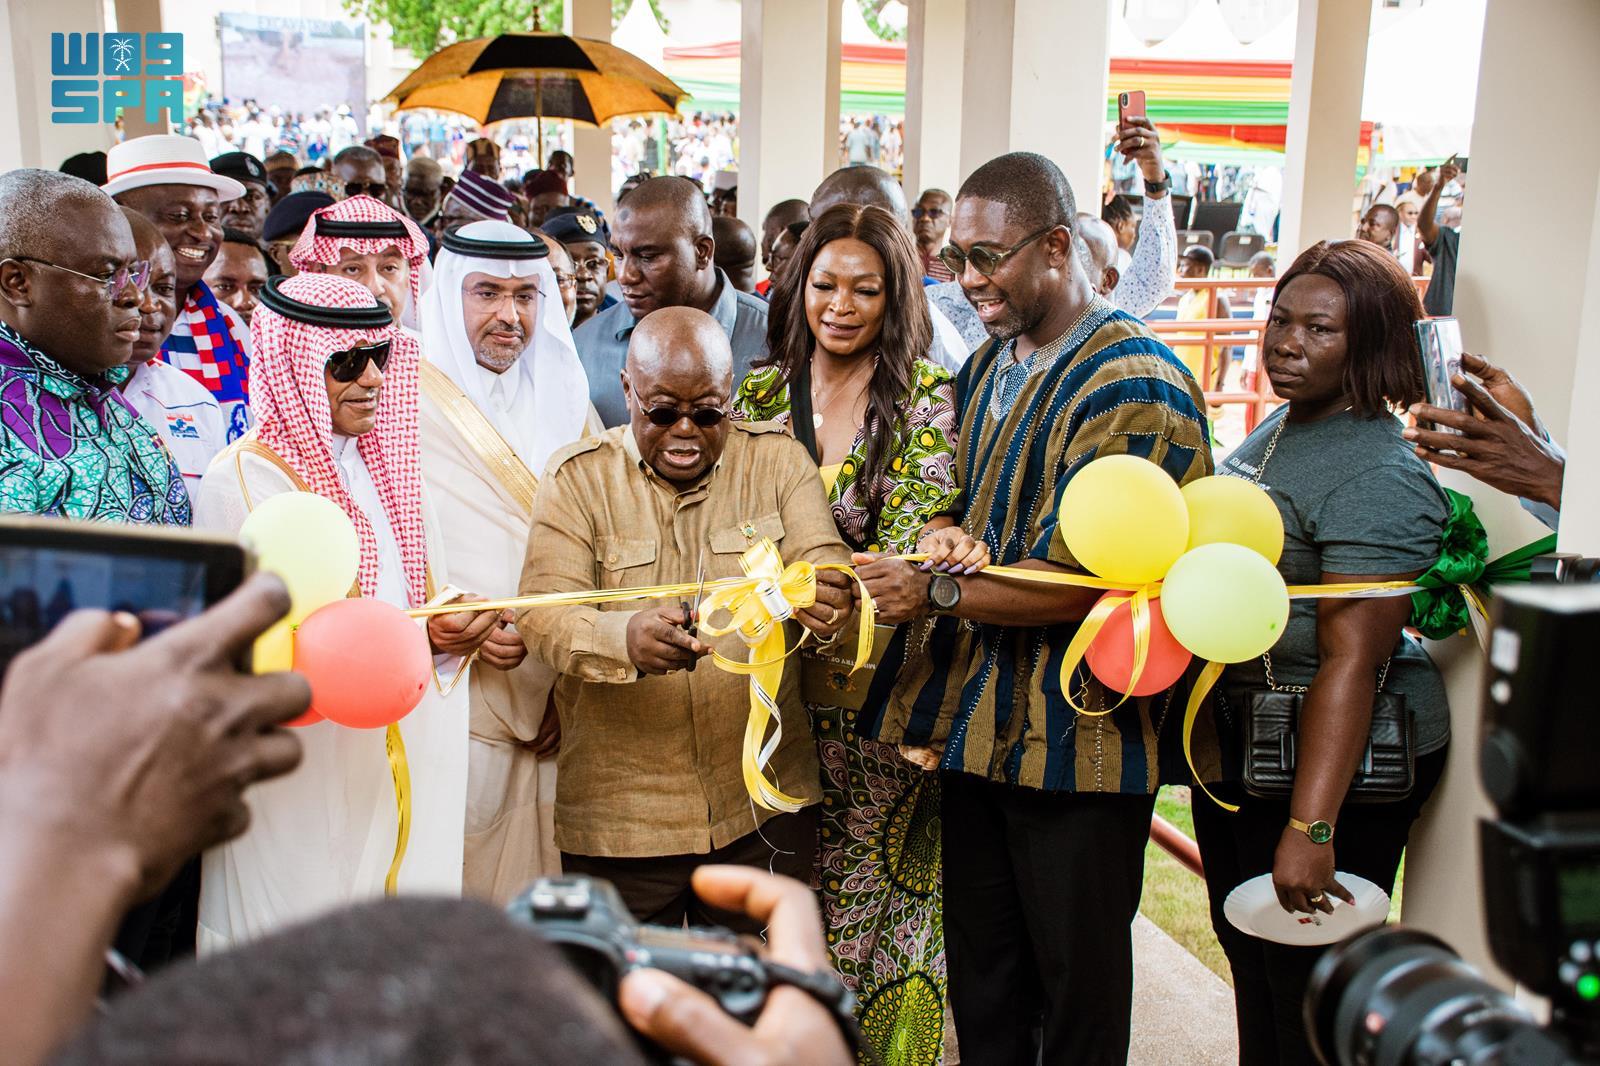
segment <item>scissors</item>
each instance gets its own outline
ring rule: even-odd
[[[706,569],[703,548],[699,556],[698,569],[696,581],[698,586],[693,604],[686,600],[680,600],[680,606],[687,616],[686,631],[692,636],[697,636],[700,609],[703,598],[706,581]]]
[[[680,607],[684,612],[687,619],[684,629],[692,637],[697,637],[699,616],[706,580],[704,550],[702,547],[699,557],[697,580],[698,587],[692,606],[689,601],[685,600],[680,601]],[[692,672],[695,664],[691,663],[688,668]]]

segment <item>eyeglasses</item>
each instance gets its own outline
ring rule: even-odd
[[[575,269],[578,275],[586,274],[593,277],[600,277],[605,273],[608,265],[607,260],[602,257],[575,259]]]
[[[911,208],[911,214],[913,218],[919,220],[925,217],[935,220],[945,217],[946,211],[941,208],[923,208],[919,206]]]
[[[348,384],[357,381],[364,373],[369,361],[374,364],[381,374],[384,370],[390,354],[391,342],[384,341],[371,345],[354,347],[332,353],[327,361],[326,368],[335,381]]]
[[[991,276],[1005,260],[1024,247],[1056,229],[1057,225],[1050,225],[1036,232],[1009,248],[1001,252],[992,251],[980,245],[965,253],[953,244],[947,244],[939,253],[938,258],[951,272],[960,277],[969,261],[979,273],[987,277]]]
[[[374,183],[348,182],[344,187],[346,197],[353,197],[364,194],[376,199],[382,199],[388,190],[385,183],[378,182]]]
[[[722,408],[698,407],[686,412],[675,407],[659,406],[643,410],[644,417],[655,426],[669,429],[686,417],[697,427],[707,429],[715,427],[729,416]]]
[[[507,292],[486,288],[472,289],[466,294],[477,308],[484,312],[497,311],[509,297],[518,311],[532,310],[542,293],[537,288],[527,291]],[[559,273],[556,280],[561,284]]]
[[[91,275],[43,259],[26,256],[13,256],[15,260],[35,263],[57,269],[97,283],[102,286],[105,299],[112,302],[129,283],[142,293],[147,287],[152,265],[146,260],[135,261],[117,270],[108,276]]]
[[[577,281],[577,274],[560,271],[556,271],[555,275],[558,287],[563,290],[572,291],[576,289]]]

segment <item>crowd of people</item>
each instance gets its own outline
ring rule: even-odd
[[[470,897],[501,906],[536,877],[563,872],[608,879],[639,921],[766,932],[775,961],[834,974],[855,996],[862,1039],[882,1062],[1115,1063],[1127,1059],[1133,989],[1131,936],[1156,790],[1196,781],[1172,754],[1190,684],[1122,701],[1084,666],[1064,691],[1056,672],[1099,592],[987,574],[994,563],[1052,575],[1084,570],[1059,533],[1058,501],[1076,472],[1101,455],[1143,456],[1180,485],[1219,471],[1269,487],[1286,526],[1280,571],[1290,583],[1410,580],[1434,566],[1457,518],[1429,466],[1460,467],[1557,521],[1564,461],[1514,379],[1478,356],[1464,362],[1473,415],[1427,407],[1412,324],[1427,312],[1382,226],[1300,250],[1266,293],[1260,361],[1283,404],[1225,457],[1215,451],[1197,370],[1143,321],[1172,295],[1180,256],[1158,130],[1140,118],[1120,125],[1112,153],[1139,176],[1139,217],[1081,204],[1055,162],[1023,151],[988,160],[951,190],[907,191],[855,148],[808,198],[771,205],[757,235],[696,175],[630,179],[609,215],[596,211],[566,153],[508,182],[500,144],[467,140],[453,180],[412,134],[341,145],[319,166],[304,146],[210,152],[203,136],[142,136],[63,169],[0,174],[0,511],[235,534],[264,499],[314,492],[347,514],[360,542],[357,594],[426,615],[435,682],[388,735],[318,722],[288,731],[310,699],[295,673],[241,674],[240,657],[290,606],[278,580],[257,575],[204,615],[144,641],[128,615],[79,611],[11,665],[0,693],[1,982],[8,1060],[217,1062],[364,1061],[637,1061],[629,1037],[534,937],[478,905],[367,903],[387,894]],[[1227,668],[1194,733],[1201,781],[1241,810],[1194,805],[1215,929],[1233,971],[1242,1063],[1310,1063],[1299,1003],[1320,949],[1266,943],[1231,926],[1222,901],[1241,880],[1269,873],[1284,909],[1310,915],[1349,895],[1334,865],[1391,890],[1410,827],[1437,782],[1450,738],[1446,692],[1398,597],[1300,602],[1272,654]],[[742,556],[769,540],[785,561],[817,564],[815,597],[787,625],[827,652],[876,607],[870,672],[854,687],[798,658],[772,697],[773,730],[759,774],[780,801],[755,804],[743,756],[751,683],[705,659],[748,657],[738,633],[713,634],[690,601],[473,608],[483,600],[740,578]],[[638,1032],[693,1062],[847,1063],[854,1057],[828,1011],[799,988],[779,988],[748,1027],[681,982],[642,970],[619,988],[621,1016]],[[1266,800],[1239,786],[1239,708],[1261,692],[1304,693],[1293,793]],[[1416,782],[1406,797],[1378,806],[1348,795],[1379,694],[1403,696],[1416,715]],[[1437,212],[1446,166],[1415,216],[1442,286],[1459,254],[1459,235]],[[155,976],[91,1018],[106,948]],[[409,845],[395,871],[391,748],[409,752]],[[117,707],[92,730],[69,710]],[[1186,277],[1212,266],[1185,252]]]

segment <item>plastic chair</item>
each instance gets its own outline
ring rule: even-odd
[[[1180,259],[1189,248],[1199,245],[1203,245],[1214,250],[1215,244],[1215,235],[1209,230],[1197,230],[1181,229],[1176,232],[1177,242],[1177,254]]]
[[[1247,268],[1252,257],[1266,248],[1266,239],[1263,235],[1251,232],[1232,231],[1224,234],[1217,261],[1218,266],[1233,269]]]

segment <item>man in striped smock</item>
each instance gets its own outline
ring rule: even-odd
[[[1171,693],[1128,701],[1105,717],[1080,716],[1066,703],[1058,678],[1063,654],[1098,591],[1012,582],[987,575],[927,575],[906,564],[863,555],[861,574],[889,622],[933,615],[922,649],[908,651],[886,710],[882,737],[913,745],[944,744],[943,881],[950,992],[962,1062],[971,1065],[1036,1063],[1035,1031],[1043,1019],[1043,1062],[1123,1063],[1128,1049],[1132,980],[1130,927],[1140,895],[1144,851],[1158,778],[1157,737],[1177,702]],[[949,242],[965,263],[958,279],[991,337],[956,378],[960,425],[956,478],[963,491],[961,527],[987,543],[996,563],[1047,571],[1082,572],[1057,533],[1057,508],[1066,484],[1085,463],[1100,455],[1130,453],[1155,461],[1180,484],[1213,472],[1200,388],[1172,353],[1138,321],[1094,294],[1076,253],[1076,204],[1062,171],[1042,156],[1015,152],[980,166],[959,190]],[[1073,681],[1080,705],[1095,711],[1116,700],[1082,667]]]

